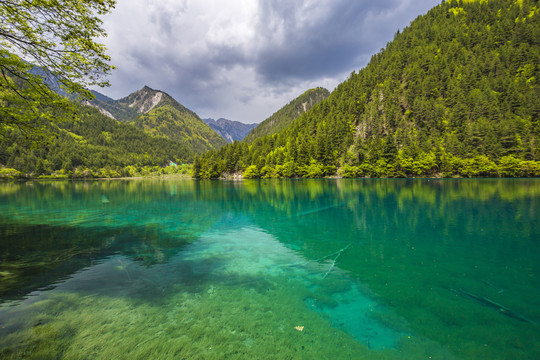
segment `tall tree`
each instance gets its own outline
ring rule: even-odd
[[[105,53],[106,47],[95,40],[106,35],[99,17],[109,12],[115,6],[116,0],[0,0],[0,138],[10,128],[17,128],[29,139],[36,140],[48,135],[47,124],[51,121],[73,120],[76,116],[77,107],[64,97],[57,94],[52,88],[56,86],[67,95],[75,94],[84,99],[93,98],[88,86],[107,86],[108,82],[105,78],[114,67],[109,64],[110,58]]]

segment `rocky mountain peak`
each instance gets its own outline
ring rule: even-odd
[[[153,109],[158,106],[163,99],[166,94],[161,91],[152,89],[145,85],[142,89],[136,92],[121,100],[123,102],[130,108],[134,109],[137,113],[142,114],[147,113]]]

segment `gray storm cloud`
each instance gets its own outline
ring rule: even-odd
[[[104,25],[110,35],[104,41],[117,69],[110,78],[112,87],[100,91],[114,98],[123,97],[145,85],[168,92],[180,102],[203,117],[223,117],[244,122],[260,122],[308,88],[322,86],[332,89],[352,72],[365,66],[370,57],[392,39],[395,32],[406,26],[416,17],[439,3],[434,0],[383,0],[379,1],[357,0],[305,0],[301,1],[271,0],[231,0],[227,1],[213,0],[119,0],[112,14],[104,18]]]

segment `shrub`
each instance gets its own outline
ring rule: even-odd
[[[0,178],[3,179],[14,179],[22,177],[22,173],[19,171],[15,169],[9,168],[4,168],[0,169]]]
[[[243,178],[249,179],[258,178],[260,177],[259,171],[256,165],[251,165],[247,167],[243,174]]]

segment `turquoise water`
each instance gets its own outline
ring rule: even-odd
[[[113,181],[0,183],[0,359],[444,359],[540,359],[540,180],[375,180],[324,180],[197,181],[187,180],[117,180]]]

